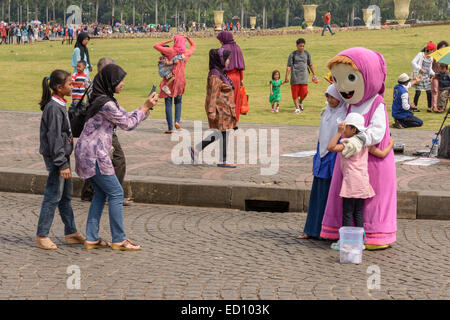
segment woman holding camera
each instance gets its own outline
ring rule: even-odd
[[[102,69],[100,73],[96,75],[93,81],[93,90],[89,100],[90,106],[88,110],[87,119],[83,130],[77,143],[75,153],[77,174],[84,179],[88,179],[94,190],[94,195],[90,208],[86,228],[86,240],[85,245],[86,249],[106,248],[110,246],[115,250],[141,250],[140,246],[133,243],[126,237],[123,222],[123,206],[124,192],[115,174],[113,165],[110,156],[112,141],[113,130],[115,126],[127,131],[135,129],[137,125],[148,117],[150,109],[157,104],[158,98],[155,92],[148,97],[143,106],[130,113],[120,106],[114,96],[120,93],[124,85],[124,80],[126,73],[119,65],[109,64]],[[107,198],[108,199],[110,227],[112,238],[112,245],[98,237],[100,219]]]

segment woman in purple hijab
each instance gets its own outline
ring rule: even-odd
[[[237,121],[239,121],[239,117],[242,103],[242,99],[240,93],[241,86],[243,86],[243,72],[245,69],[245,64],[243,56],[241,49],[235,42],[232,33],[228,31],[223,31],[218,34],[217,38],[221,43],[223,49],[231,52],[229,58],[229,65],[224,69],[230,79],[232,80],[234,87],[234,92],[235,108]]]

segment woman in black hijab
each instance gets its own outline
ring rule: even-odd
[[[85,249],[105,248],[110,246],[115,250],[141,250],[140,246],[133,243],[125,235],[123,220],[123,207],[124,194],[123,189],[116,175],[110,156],[112,142],[113,128],[118,127],[124,130],[133,130],[144,120],[148,117],[150,109],[157,104],[158,96],[154,93],[148,97],[144,104],[133,112],[128,112],[120,106],[114,96],[122,90],[126,73],[119,65],[111,64],[106,66],[95,77],[93,81],[93,90],[89,99],[90,105],[88,109],[87,121],[77,143],[75,151],[76,165],[75,169],[79,177],[88,179],[94,190],[94,194],[89,211],[86,229],[86,236]],[[107,199],[108,199],[110,228],[112,236],[112,245],[101,239],[98,234],[101,215]]]
[[[92,66],[90,62],[89,52],[87,46],[88,43],[90,39],[89,35],[85,32],[81,32],[77,37],[77,40],[73,51],[72,58],[72,65],[74,69],[74,73],[76,72],[76,68],[77,64],[80,60],[84,60],[86,63],[86,68],[84,72],[86,73],[87,79],[89,79],[89,74],[92,70]]]

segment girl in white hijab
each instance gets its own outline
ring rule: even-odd
[[[326,107],[323,111],[319,131],[319,138],[317,146],[317,152],[313,160],[313,172],[314,178],[309,203],[307,217],[303,233],[298,238],[302,239],[315,238],[319,238],[321,230],[322,222],[327,200],[336,157],[336,153],[327,151],[327,146],[329,142],[337,132],[338,127],[338,123],[344,121],[347,111],[347,106],[339,93],[333,84],[327,88],[325,95],[327,99],[327,103]]]

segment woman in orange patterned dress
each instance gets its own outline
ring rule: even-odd
[[[209,53],[209,67],[210,71],[208,76],[207,85],[207,93],[205,103],[205,110],[207,114],[210,129],[216,129],[220,131],[221,135],[215,132],[206,138],[196,146],[190,148],[191,157],[194,164],[198,164],[198,153],[212,143],[217,139],[222,141],[220,161],[217,165],[220,167],[236,168],[232,161],[227,161],[226,157],[227,145],[227,130],[236,129],[237,120],[236,116],[233,91],[234,87],[233,82],[224,70],[229,63],[230,51],[222,49],[212,49]]]

